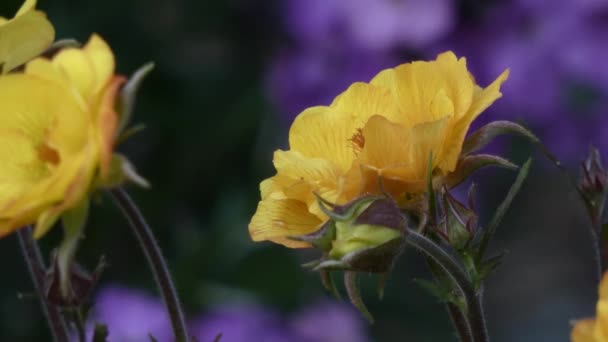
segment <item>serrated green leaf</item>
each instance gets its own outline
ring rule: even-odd
[[[58,250],[57,257],[57,263],[60,276],[60,288],[63,297],[69,298],[71,294],[71,287],[69,282],[71,265],[85,226],[88,217],[89,205],[88,197],[72,208],[64,212],[61,217],[64,233],[64,237]]]

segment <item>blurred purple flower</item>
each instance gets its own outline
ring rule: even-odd
[[[290,0],[285,2],[286,18],[285,23],[288,27],[288,31],[300,42],[325,46],[347,42],[365,50],[386,50],[401,46],[413,48],[423,47],[446,34],[452,29],[455,19],[454,0],[337,0],[333,1],[321,0]]]
[[[213,341],[220,332],[222,335],[220,342],[246,342],[255,340],[261,342],[292,342],[294,341],[284,327],[284,324],[280,318],[273,313],[257,308],[236,307],[232,308],[224,308],[209,313],[194,321],[191,325],[191,332],[201,342]]]
[[[560,158],[576,160],[586,150],[586,146],[591,142],[598,144],[603,135],[596,133],[596,127],[606,124],[601,111],[606,111],[605,102],[608,92],[608,67],[604,62],[608,57],[608,47],[602,40],[608,33],[608,3],[604,1],[588,0],[579,1],[561,0],[551,1],[539,0],[518,0],[501,4],[487,11],[483,19],[475,25],[460,29],[442,43],[435,47],[435,51],[453,49],[460,55],[467,56],[468,63],[481,84],[486,83],[507,67],[511,69],[510,78],[502,87],[503,96],[483,119],[500,119],[521,120],[530,126]]]
[[[308,307],[293,316],[290,324],[299,342],[364,342],[369,341],[365,328],[366,324],[363,319],[360,313],[356,311],[353,307],[347,304],[325,300]]]
[[[289,122],[300,112],[308,107],[319,105],[329,105],[334,97],[343,91],[352,83],[358,81],[369,81],[376,73],[385,68],[392,67],[394,63],[393,58],[383,54],[371,53],[341,46],[337,48],[320,49],[296,48],[284,50],[273,63],[269,76],[269,92],[272,100],[282,114]]]
[[[173,335],[169,319],[160,298],[153,297],[142,291],[114,285],[103,288],[99,290],[96,298],[94,304],[91,321],[102,323],[108,326],[109,334],[108,341],[131,342],[147,341],[149,335],[153,336],[159,341],[171,341]]]

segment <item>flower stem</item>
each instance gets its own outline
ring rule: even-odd
[[[182,307],[179,300],[168,268],[165,260],[150,228],[139,210],[126,191],[121,188],[117,188],[109,191],[111,196],[129,222],[132,229],[138,240],[140,245],[143,250],[156,281],[171,320],[173,331],[177,342],[188,342],[188,334]]]
[[[602,230],[602,226],[600,222],[600,214],[596,213],[590,213],[591,223],[591,236],[593,241],[594,251],[596,263],[598,282],[600,282],[604,271],[606,266],[604,258],[605,258],[605,252],[603,247]]]
[[[46,269],[38,244],[33,238],[31,226],[27,226],[17,230],[17,235],[21,249],[37,294],[40,300],[42,310],[47,320],[54,341],[61,342],[68,342],[68,336],[67,329],[59,309],[48,302],[44,293],[44,280]]]
[[[466,316],[470,325],[470,329],[474,342],[487,342],[489,341],[484,314],[481,302],[481,291],[477,294],[475,289],[462,267],[443,249],[431,240],[411,229],[407,229],[405,236],[407,243],[411,245],[419,251],[431,258],[450,276],[459,289],[465,299],[466,307]]]
[[[455,305],[451,303],[447,303],[447,310],[452,322],[456,329],[461,342],[473,342],[472,338],[468,320],[465,314]]]

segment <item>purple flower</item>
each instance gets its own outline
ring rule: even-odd
[[[543,6],[544,0],[518,0],[490,9],[479,24],[460,29],[435,50],[455,49],[458,54],[467,56],[468,63],[482,84],[509,66],[511,71],[509,79],[502,88],[503,96],[483,119],[495,119],[521,120],[530,126],[561,159],[577,159],[583,154],[589,143],[602,144],[599,140],[603,137],[598,128],[606,125],[606,120],[602,119],[605,114],[608,95],[608,67],[604,62],[608,57],[608,47],[601,39],[608,34],[608,25],[605,21],[608,10],[608,3],[591,0],[576,1],[564,0],[551,1],[551,6]]]
[[[365,342],[369,340],[365,329],[365,323],[361,315],[351,305],[325,300],[308,307],[293,316],[291,322],[291,327],[301,342]]]
[[[160,299],[149,295],[142,291],[114,285],[103,288],[99,290],[96,298],[94,304],[91,321],[102,323],[108,326],[109,334],[108,338],[110,341],[131,342],[147,341],[149,335],[153,336],[159,341],[171,341],[173,336],[169,318]]]
[[[392,67],[395,62],[392,58],[384,54],[367,52],[341,46],[337,48],[317,49],[301,48],[285,49],[275,60],[269,75],[269,94],[273,102],[281,112],[281,116],[285,117],[290,121],[303,110],[309,107],[317,105],[329,105],[334,97],[343,91],[352,83],[358,81],[368,82],[377,72],[385,68]]]
[[[423,47],[450,32],[454,24],[455,16],[453,0],[337,0],[333,1],[319,0],[290,0],[285,3],[286,17],[285,23],[294,37],[302,43],[325,46],[339,44],[346,42],[364,50],[386,50],[401,46],[417,48]]]
[[[221,342],[245,342],[249,341],[270,342],[294,342],[289,333],[285,328],[284,323],[280,317],[272,313],[258,308],[244,307],[235,307],[231,308],[223,308],[209,313],[194,321],[191,325],[191,332],[196,336],[199,341],[213,341],[216,336],[220,333],[222,334]]]

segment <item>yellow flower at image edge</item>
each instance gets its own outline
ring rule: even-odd
[[[55,33],[54,28],[48,20],[43,12],[35,10],[36,0],[26,0],[16,14],[14,18],[8,19],[0,17],[0,74],[7,72],[37,56],[50,46],[54,39]]]
[[[587,319],[576,321],[571,334],[571,342],[608,342],[608,273],[605,273],[601,282],[599,292],[599,298],[596,310],[597,310],[595,319]]]
[[[407,194],[424,192],[429,158],[432,151],[433,174],[441,177],[455,170],[459,159],[464,139],[470,125],[475,118],[501,96],[500,86],[508,78],[508,69],[486,88],[479,87],[468,70],[464,58],[459,59],[451,52],[441,53],[435,61],[418,61],[382,71],[368,83],[359,82],[352,85],[329,105],[309,108],[300,113],[292,125],[289,134],[290,150],[276,150],[273,162],[278,174],[261,183],[261,200],[249,226],[250,235],[254,241],[269,240],[290,247],[309,247],[308,242],[294,241],[288,237],[312,233],[328,218],[318,206],[314,193],[331,202],[341,205],[365,194],[380,194],[379,178],[384,190],[397,199]]]
[[[62,50],[52,59],[39,58],[27,63],[24,73],[13,73],[0,77],[0,176],[0,235],[5,235],[27,224],[36,223],[34,235],[39,238],[49,229],[62,213],[76,205],[84,199],[98,170],[101,177],[107,174],[112,153],[117,120],[114,104],[116,93],[125,78],[114,75],[114,57],[108,45],[97,35],[93,35],[82,49],[70,48]]]

